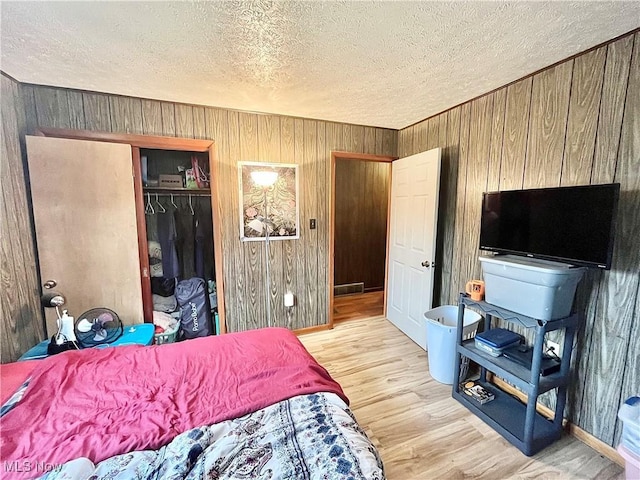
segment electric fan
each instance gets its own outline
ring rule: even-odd
[[[79,316],[75,326],[75,331],[78,342],[84,347],[89,347],[111,343],[120,337],[123,332],[123,326],[117,314],[112,310],[105,308],[93,308]]]

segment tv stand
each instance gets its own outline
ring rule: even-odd
[[[539,320],[481,301],[475,301],[462,292],[459,299],[455,374],[452,396],[494,429],[526,455],[531,456],[560,438],[570,372],[571,357],[573,344],[580,317],[576,314],[556,320]],[[465,307],[471,307],[485,315],[485,330],[492,329],[492,317],[501,318],[507,322],[536,330],[530,369],[503,356],[494,357],[475,347],[474,339],[462,341],[462,325]],[[460,368],[462,357],[466,357],[480,365],[481,369],[479,383],[494,394],[494,400],[481,404],[463,393],[460,388]],[[541,371],[543,356],[544,338],[547,332],[564,329],[565,334],[559,371],[542,376]],[[541,394],[554,389],[558,392],[553,421],[549,420],[536,411],[537,398]],[[487,372],[491,372],[516,387],[527,395],[526,405],[488,380]]]

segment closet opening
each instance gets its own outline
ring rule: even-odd
[[[143,305],[146,321],[153,321],[157,326],[159,318],[168,319],[167,315],[180,320],[181,306],[191,294],[198,309],[207,308],[211,313],[210,334],[221,334],[218,306],[213,211],[209,152],[200,152],[139,148],[140,170],[144,208],[144,226],[146,246],[146,258],[140,260],[147,263],[148,275],[143,281]]]

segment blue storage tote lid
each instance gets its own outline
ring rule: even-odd
[[[522,337],[518,334],[509,330],[501,328],[495,328],[487,331],[475,334],[477,339],[494,348],[502,348],[511,345],[520,341]]]

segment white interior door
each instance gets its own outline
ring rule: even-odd
[[[392,174],[388,277],[387,310],[386,315],[389,320],[426,351],[426,323],[423,313],[432,308],[435,257],[441,154],[441,149],[437,148],[397,160],[392,163]]]
[[[64,307],[74,318],[93,307],[106,307],[114,310],[125,324],[139,323],[143,322],[140,265],[138,249],[131,148],[130,145],[123,144],[27,136],[26,141],[40,271],[42,281],[55,280],[57,285],[53,290],[63,294],[68,301]],[[53,309],[46,309],[48,337],[57,331]]]

